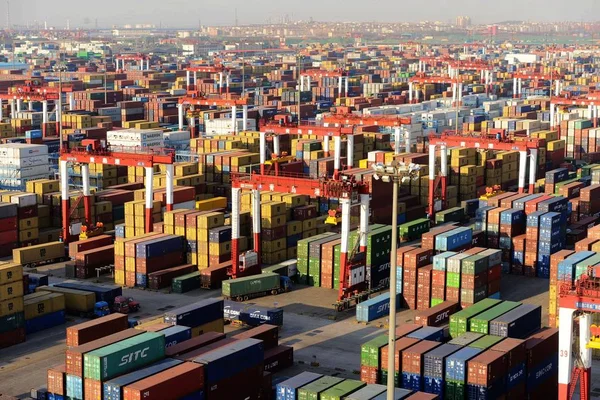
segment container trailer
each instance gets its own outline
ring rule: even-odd
[[[252,298],[261,297],[271,294],[275,295],[292,290],[292,283],[289,277],[280,275],[275,273],[265,273],[263,274],[228,280],[222,282],[222,295],[227,300],[231,299],[237,301],[247,301]]]

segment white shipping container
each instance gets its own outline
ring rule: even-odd
[[[6,144],[0,145],[0,157],[19,158],[29,157],[36,156],[48,156],[48,147],[45,145],[28,144],[20,143],[10,143]]]
[[[12,196],[11,197],[10,202],[13,204],[17,204],[18,208],[33,206],[36,204],[36,194],[31,194],[27,193],[29,194],[23,194]]]
[[[119,148],[127,148],[121,150],[126,151],[134,151],[135,148],[143,148],[160,147],[164,147],[164,140],[150,140],[142,142],[126,141],[112,141],[109,143],[111,147],[116,150],[119,150]]]
[[[130,141],[141,142],[149,140],[161,140],[164,138],[164,134],[162,130],[152,129],[123,129],[125,130],[111,131],[107,131],[107,140],[109,143],[113,140]]]
[[[0,165],[7,166],[12,166],[21,168],[24,167],[28,167],[40,165],[49,165],[48,155],[45,156],[37,156],[20,158],[4,157],[0,157]]]
[[[49,164],[44,165],[30,166],[26,167],[22,167],[16,171],[15,178],[28,178],[34,176],[44,175],[44,173],[47,178],[49,175]]]
[[[176,131],[172,132],[165,132],[164,135],[164,139],[167,140],[174,141],[189,140],[190,138],[190,132],[188,131]]]

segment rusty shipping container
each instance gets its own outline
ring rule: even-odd
[[[415,323],[425,326],[432,326],[437,327],[448,323],[449,321],[450,315],[460,310],[460,305],[456,302],[446,301],[426,310],[419,312],[415,317]]]
[[[183,342],[177,344],[173,346],[168,347],[165,352],[167,357],[173,357],[196,350],[209,345],[217,342],[221,340],[225,339],[225,334],[217,332],[208,332],[192,338]]]
[[[128,318],[126,314],[115,313],[95,320],[90,321],[67,328],[67,335],[66,342],[67,346],[78,346],[123,330],[128,329]]]
[[[124,400],[155,400],[178,399],[203,389],[204,379],[204,369],[202,365],[196,364],[189,362],[185,362],[181,364],[129,385],[124,388]]]

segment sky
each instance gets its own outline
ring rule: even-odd
[[[147,23],[171,27],[197,27],[200,21],[203,25],[233,25],[235,20],[235,8],[237,12],[239,24],[266,23],[269,17],[274,21],[286,15],[295,20],[312,18],[316,21],[361,21],[396,22],[430,20],[450,21],[460,14],[470,16],[475,23],[489,23],[510,20],[559,21],[582,21],[600,20],[600,0],[424,0],[420,1],[394,0],[246,0],[80,0],[33,1],[9,0],[11,24],[24,24],[37,20],[59,28],[65,27],[69,19],[71,27],[94,27],[97,18],[99,27],[109,27],[113,25]],[[0,27],[6,27],[7,0],[0,0]]]

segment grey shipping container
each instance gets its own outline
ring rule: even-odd
[[[495,319],[490,322],[490,335],[523,339],[541,328],[541,306],[537,306],[529,304],[524,304]]]

